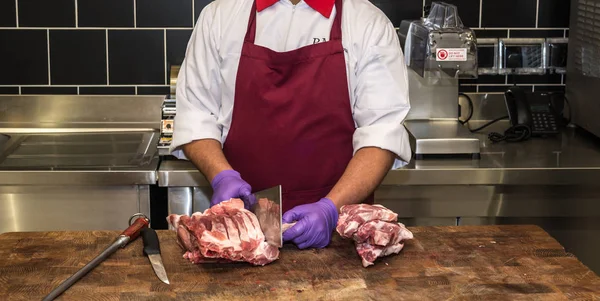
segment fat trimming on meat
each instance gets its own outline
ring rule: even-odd
[[[193,263],[214,262],[246,262],[256,265],[265,265],[278,259],[279,253],[278,247],[271,245],[265,241],[265,236],[261,230],[257,217],[251,212],[245,209],[243,201],[238,198],[223,202],[201,213],[197,212],[191,216],[171,214],[167,219],[171,227],[176,230],[179,244],[187,252],[182,256]]]

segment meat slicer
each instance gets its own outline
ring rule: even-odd
[[[398,33],[408,69],[411,110],[406,119],[405,126],[410,134],[412,148],[418,161],[430,155],[440,156],[469,156],[478,159],[480,154],[480,143],[478,138],[459,122],[458,87],[460,78],[478,78],[476,38],[472,30],[464,26],[458,15],[456,6],[442,2],[433,2],[427,17],[412,21],[403,20]]]

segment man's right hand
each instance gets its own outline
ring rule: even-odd
[[[246,209],[250,209],[251,207],[256,201],[252,193],[252,188],[247,182],[243,180],[238,172],[234,170],[224,170],[216,175],[211,182],[211,185],[213,189],[213,194],[210,202],[211,207],[224,201],[234,198],[238,198],[243,199]]]

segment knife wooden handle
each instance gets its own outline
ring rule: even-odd
[[[141,234],[144,248],[143,249],[144,255],[147,255],[160,254],[160,249],[159,240],[157,234],[155,230],[151,228],[145,228],[141,230]]]
[[[134,240],[140,235],[140,231],[144,228],[148,228],[149,222],[146,218],[138,218],[134,223],[129,226],[126,230],[121,233],[121,235],[126,236],[127,236],[131,239],[128,241],[132,241]]]

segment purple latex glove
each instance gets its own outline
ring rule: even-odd
[[[300,249],[312,248],[324,248],[330,243],[333,231],[337,225],[338,217],[338,212],[336,207],[330,199],[326,198],[322,198],[319,202],[302,205],[295,207],[284,214],[282,219],[284,223],[290,223],[297,221],[295,225],[283,233],[283,241],[293,241]]]
[[[216,175],[211,182],[211,185],[213,189],[213,194],[210,203],[211,207],[220,203],[220,202],[228,200],[232,198],[238,198],[243,199],[246,209],[250,209],[252,205],[256,202],[255,197],[251,194],[252,188],[246,181],[243,180],[238,172],[233,170],[224,170]]]

